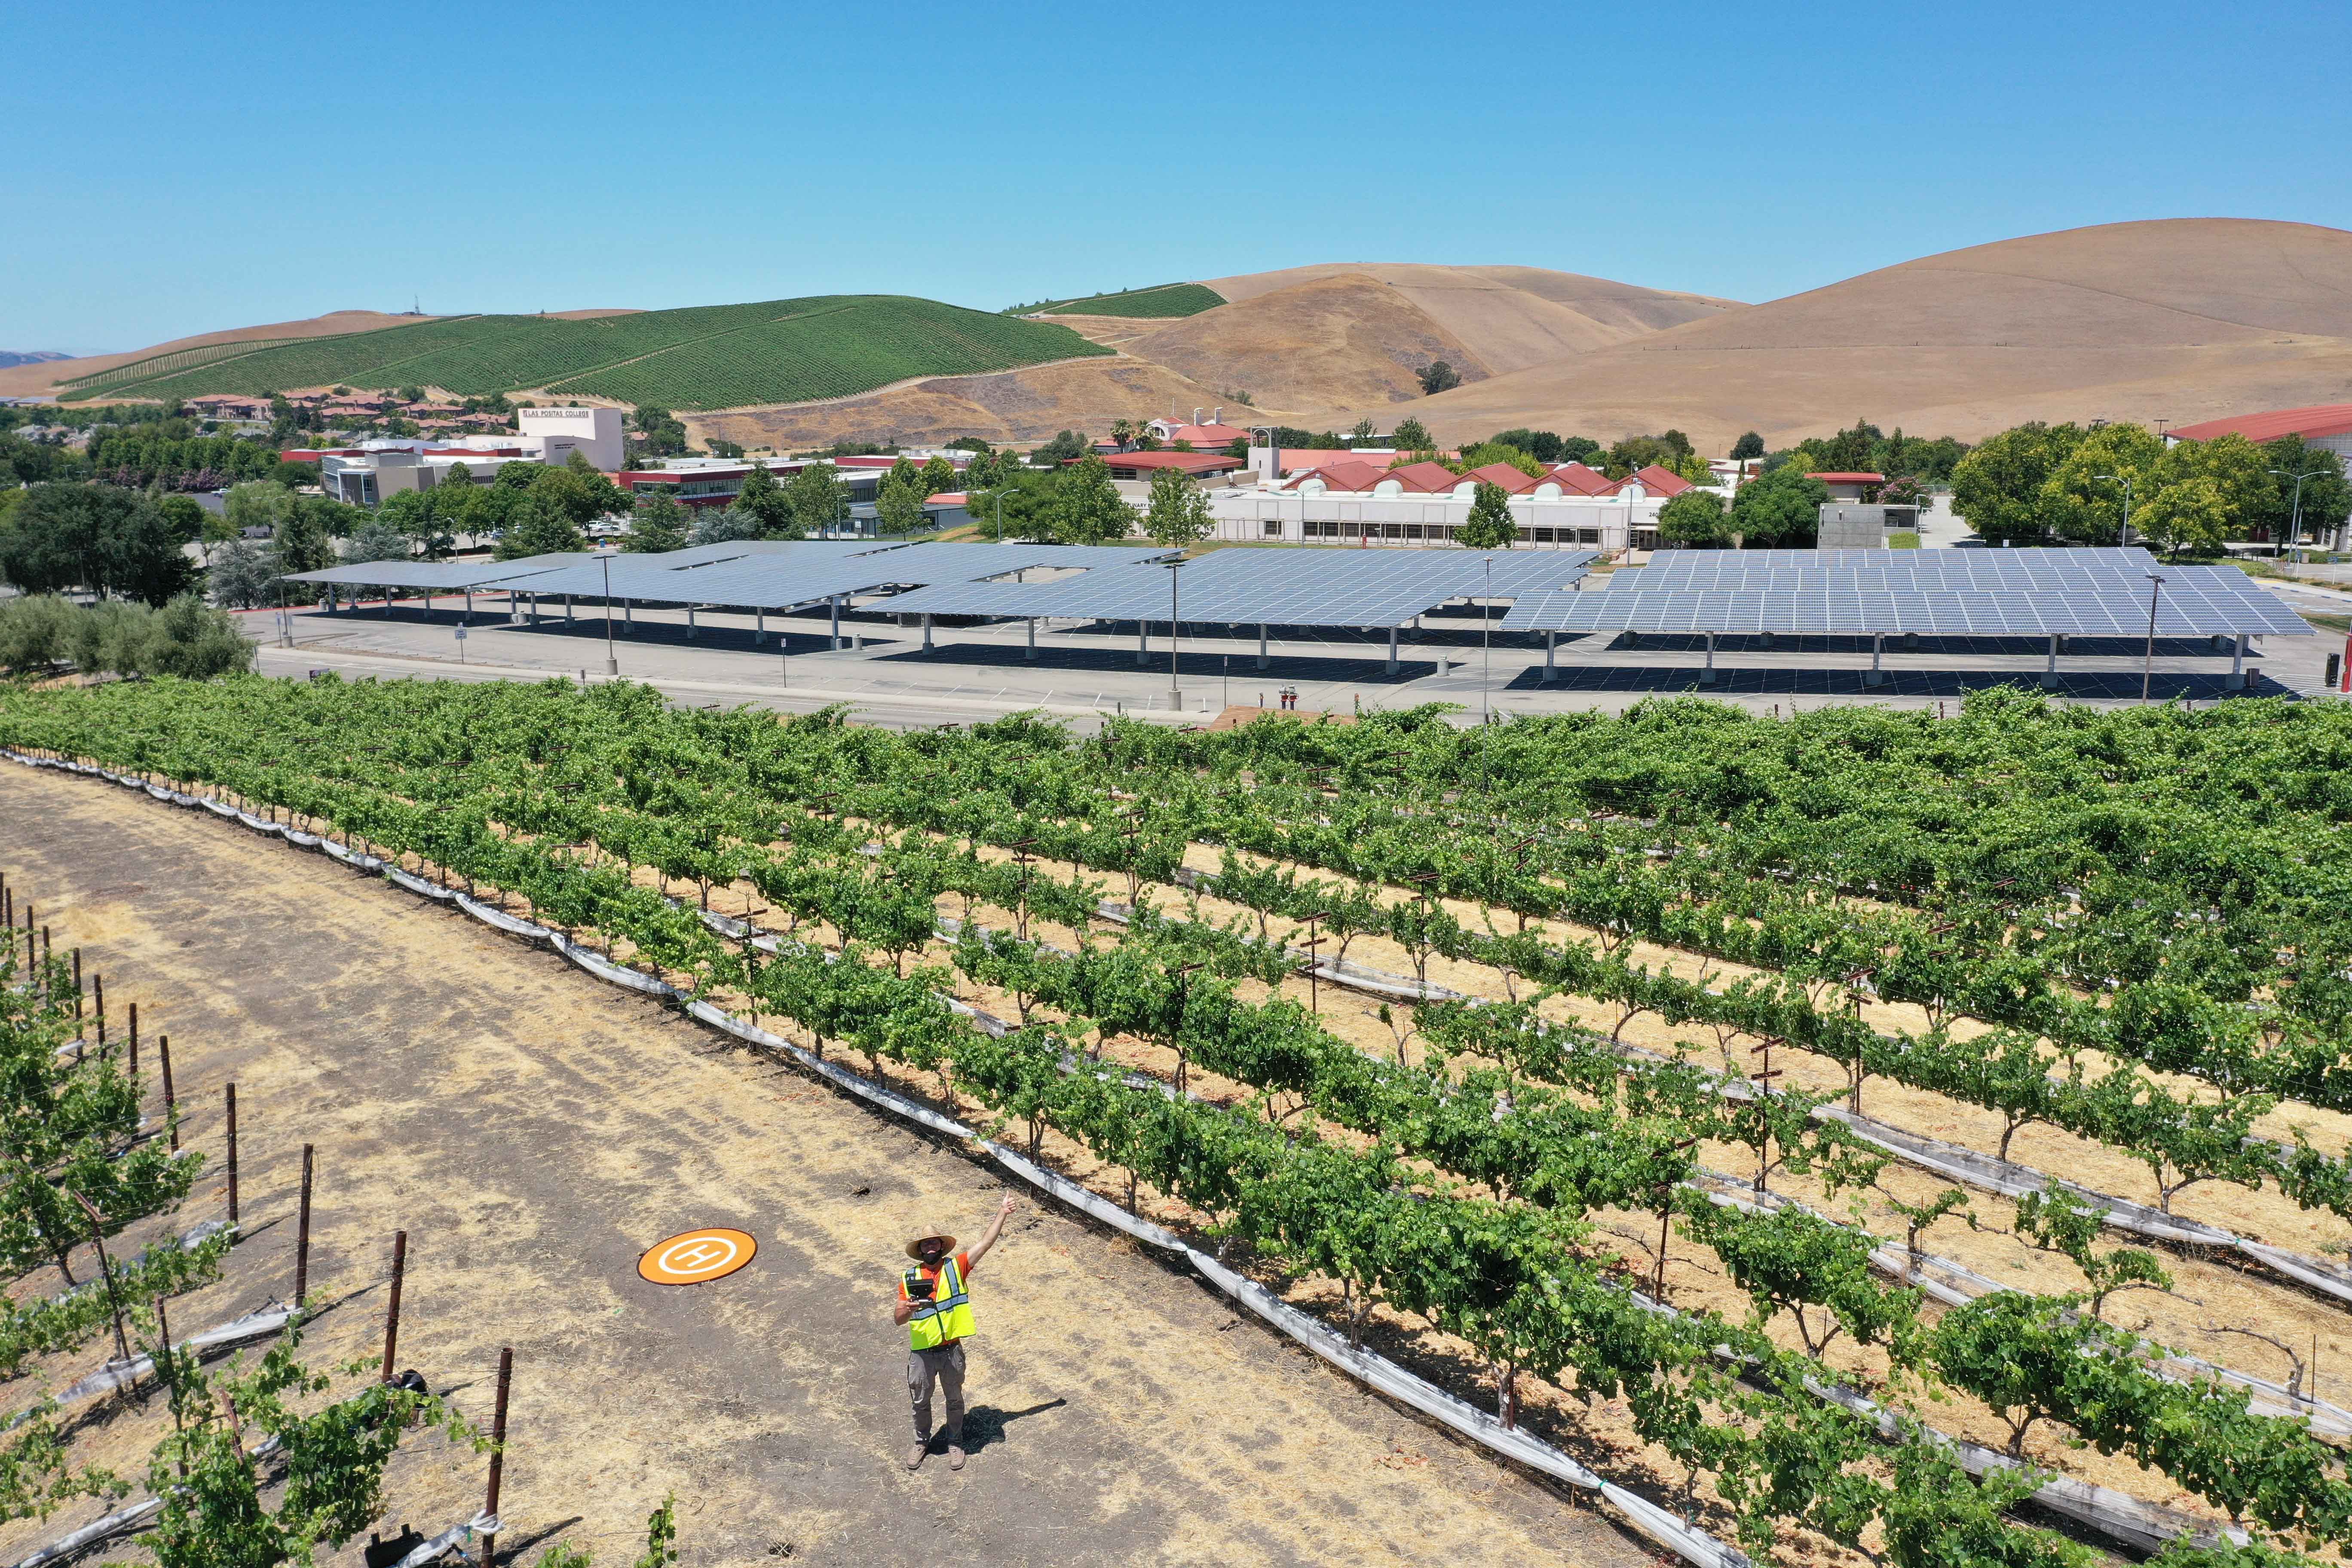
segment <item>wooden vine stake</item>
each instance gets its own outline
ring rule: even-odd
[[[511,1347],[504,1347],[500,1352],[494,1414],[491,1454],[484,1513],[494,1521],[498,1517],[502,1482],[513,1353]],[[495,1561],[496,1531],[485,1532],[479,1561],[482,1568],[490,1568]]]
[[[227,1205],[228,1219],[233,1227],[239,1220],[237,1126],[236,1084],[230,1081],[226,1087]]]
[[[158,1035],[158,1053],[167,1121],[170,1124],[169,1141],[171,1152],[176,1154],[180,1149],[180,1138],[175,1118],[175,1100],[170,1055],[168,1035]]]
[[[395,1231],[391,1273],[381,1377],[383,1382],[390,1384],[394,1377],[406,1247],[405,1230]]]
[[[302,1152],[302,1165],[298,1215],[296,1277],[294,1304],[299,1310],[306,1302],[314,1160],[314,1145],[305,1143]]]

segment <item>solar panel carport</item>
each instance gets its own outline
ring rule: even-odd
[[[1872,685],[1883,681],[1884,638],[1888,635],[2048,637],[2050,660],[2043,684],[2053,684],[2064,637],[2203,637],[2231,639],[2233,686],[2242,686],[2246,638],[2259,634],[2308,635],[2310,626],[2232,568],[2160,565],[2144,552],[2126,550],[2016,552],[2037,560],[1957,552],[1954,564],[1880,552],[1836,552],[1827,563],[1803,559],[1805,552],[1763,552],[1693,561],[1699,552],[1663,554],[1645,568],[1619,572],[1602,591],[1550,593],[1519,599],[1503,622],[1505,628],[1583,635],[1603,632],[1705,634],[1708,650],[1702,681],[1713,681],[1714,638],[1720,634],[1865,635],[1873,639]]]
[[[754,637],[765,641],[764,613],[819,603],[830,605],[835,645],[840,645],[839,611],[859,594],[951,581],[982,579],[1038,570],[1108,569],[1147,563],[1169,552],[1150,548],[1012,543],[914,544],[865,541],[749,542],[696,546],[662,553],[559,553],[505,563],[371,562],[289,575],[288,581],[425,589],[428,614],[432,591],[467,591],[480,587],[504,587],[529,605],[515,612],[536,620],[541,600],[561,595],[568,620],[576,601],[623,605],[625,625],[634,626],[633,608],[639,602],[683,605],[692,637],[697,608],[750,609],[758,616]]]
[[[1045,584],[956,583],[920,589],[892,602],[900,612],[1025,619],[1034,658],[1036,621],[1052,617],[1138,623],[1139,663],[1148,652],[1148,627],[1155,620],[1258,626],[1260,668],[1266,667],[1268,627],[1275,625],[1389,630],[1389,670],[1398,668],[1398,629],[1409,621],[1456,599],[1504,599],[1565,586],[1582,577],[1597,552],[1497,552],[1491,557],[1462,550],[1317,551],[1241,548],[1213,552],[1161,573],[1090,571]]]

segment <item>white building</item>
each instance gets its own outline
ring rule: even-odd
[[[1599,550],[1612,553],[1656,547],[1657,513],[1668,498],[1691,486],[1664,468],[1650,468],[1616,482],[1580,464],[1558,465],[1535,477],[1500,462],[1460,476],[1432,461],[1389,469],[1337,453],[1339,461],[1274,482],[1260,481],[1213,491],[1209,499],[1220,539],[1233,542],[1417,546],[1450,543],[1469,515],[1478,483],[1492,483],[1506,490],[1521,544],[1533,547]]]
[[[621,410],[599,408],[526,408],[516,411],[520,433],[477,435],[437,443],[415,438],[371,439],[352,447],[287,453],[289,458],[319,462],[322,489],[331,499],[372,507],[400,491],[431,489],[462,463],[476,484],[488,484],[507,463],[521,461],[562,467],[576,450],[598,472],[614,473],[625,461],[625,440]]]

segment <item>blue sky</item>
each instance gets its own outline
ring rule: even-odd
[[[442,6],[108,5],[23,0],[0,9],[12,135],[0,180],[0,348],[99,352],[341,308],[478,311],[678,306],[837,291],[905,291],[978,306],[1330,260],[1522,263],[1754,300],[1797,291],[1919,255],[2042,230],[2158,216],[2266,216],[2352,228],[2344,63],[2352,54],[2352,7],[2337,5],[1617,5],[965,6]]]

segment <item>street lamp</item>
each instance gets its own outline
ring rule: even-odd
[[[1170,571],[1171,614],[1170,643],[1171,654],[1171,710],[1181,710],[1181,693],[1178,682],[1179,596],[1180,569],[1183,563],[1181,557],[1161,563]]]
[[[602,557],[604,592],[604,610],[605,634],[607,644],[607,679],[617,679],[617,662],[613,645],[613,633],[610,611],[612,601],[609,573],[611,557],[608,552]]]
[[[1001,482],[993,489],[992,499],[993,503],[994,523],[994,542],[1001,544],[1003,541],[1002,504],[1003,490],[1003,487]]]
[[[2129,542],[2129,519],[2132,507],[2132,483],[2130,476],[2102,475],[2093,476],[2098,479],[2121,483],[2125,491],[2125,503],[2118,546],[2127,546]]]
[[[2158,615],[2158,607],[2161,588],[2166,580],[2163,576],[2152,573],[2146,574],[2152,584],[2149,619],[2143,681],[2142,701],[2149,701],[2152,673],[2153,646]]]
[[[2273,477],[2294,477],[2295,484],[2289,542],[2286,547],[2291,551],[2300,546],[2300,492],[2307,474],[2301,470],[2268,469]]]

